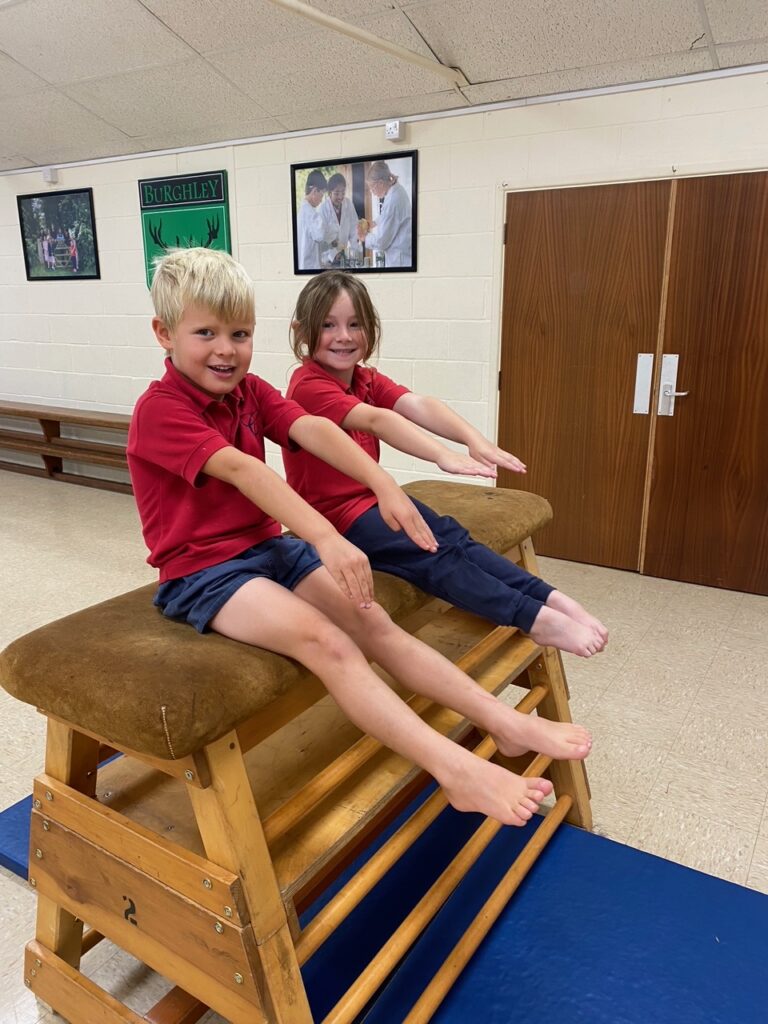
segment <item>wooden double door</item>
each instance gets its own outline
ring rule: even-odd
[[[509,194],[507,202],[500,386],[499,443],[528,463],[528,475],[500,474],[501,485],[532,490],[550,498],[555,521],[536,537],[539,553],[718,587],[768,594],[768,173],[756,173]]]

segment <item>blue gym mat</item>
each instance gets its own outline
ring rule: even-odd
[[[26,880],[28,863],[30,820],[32,801],[32,796],[27,796],[15,804],[0,812],[0,864]]]
[[[768,1024],[768,897],[563,824],[559,829],[432,1020],[437,1024],[741,1024]],[[303,974],[315,1020],[321,1021],[482,820],[478,816],[458,814],[447,809],[304,967]],[[360,1024],[400,1024],[491,891],[540,823],[537,817],[524,829],[503,828],[359,1019]],[[0,814],[0,862],[26,876],[29,797]],[[304,925],[359,866],[400,825],[401,818],[300,918]]]

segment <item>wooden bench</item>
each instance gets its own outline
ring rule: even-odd
[[[93,476],[64,469],[64,461],[127,471],[124,436],[116,436],[114,444],[98,440],[62,435],[62,427],[84,428],[90,431],[109,431],[125,435],[130,422],[130,415],[4,401],[0,401],[0,420],[9,419],[34,425],[37,429],[14,430],[0,425],[0,448],[31,456],[40,456],[43,466],[37,466],[0,460],[0,469],[127,493],[132,492],[130,483]]]
[[[431,780],[415,766],[354,729],[333,705],[319,681],[294,661],[165,619],[151,604],[151,585],[84,610],[16,640],[0,655],[0,681],[13,696],[37,706],[49,719],[45,771],[34,783],[29,879],[38,894],[37,937],[27,945],[24,980],[33,992],[73,1024],[192,1024],[209,1006],[233,1024],[313,1024],[301,969],[447,805],[439,788],[303,928],[298,917],[351,861]],[[495,626],[430,598],[402,580],[376,573],[376,597],[397,622],[443,651],[490,692],[499,693],[512,681],[526,690],[518,709],[569,722],[568,692],[559,655],[511,628]],[[529,493],[449,483],[420,482],[405,489],[443,514],[454,514],[479,539],[536,573],[531,535],[552,517],[547,501]],[[488,818],[326,1017],[323,1024],[351,1024],[502,826]],[[562,820],[590,829],[589,789],[583,764],[530,755],[514,768],[553,779],[556,802],[506,877],[500,903],[467,931],[459,960],[468,957]],[[171,992],[142,1017],[81,973],[81,957],[104,936],[166,978]],[[487,758],[501,760],[490,737],[481,737],[461,716],[416,696],[409,703],[430,725]],[[450,967],[440,971],[408,1018],[408,1024],[427,1022],[458,972]],[[101,764],[116,749],[127,756]]]

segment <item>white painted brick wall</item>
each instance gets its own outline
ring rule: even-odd
[[[410,123],[406,148],[419,150],[418,235],[419,273],[369,276],[365,279],[385,325],[379,367],[404,385],[439,396],[491,437],[496,425],[496,379],[499,351],[504,195],[509,190],[755,169],[768,167],[768,74],[753,75]],[[354,157],[387,150],[379,127],[200,151],[61,169],[57,188],[93,187],[102,273],[102,281],[27,283],[24,272],[15,195],[45,190],[39,171],[0,177],[0,393],[1,397],[128,411],[150,380],[162,374],[162,354],[150,330],[151,307],[144,279],[137,181],[142,178],[223,168],[228,171],[234,251],[257,282],[257,321],[253,369],[281,388],[295,365],[288,347],[288,326],[297,295],[308,279],[292,274],[289,164],[296,162]],[[427,465],[386,448],[383,461],[403,481],[431,474]],[[279,453],[270,446],[268,463],[281,472]]]

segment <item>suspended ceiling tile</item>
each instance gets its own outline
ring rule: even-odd
[[[417,96],[401,98],[383,99],[377,103],[370,103],[355,105],[325,107],[318,109],[282,115],[281,120],[287,130],[296,130],[335,125],[360,123],[371,120],[404,117],[415,114],[454,109],[467,106],[466,101],[454,90]],[[381,127],[382,145],[386,144]]]
[[[119,139],[107,139],[84,142],[73,138],[57,144],[52,152],[50,140],[42,139],[36,144],[30,144],[28,154],[33,164],[43,166],[82,162],[89,162],[93,160],[131,155],[136,152],[135,140],[123,136]]]
[[[768,62],[768,38],[752,42],[718,45],[716,49],[720,67],[731,67]]]
[[[667,55],[624,63],[600,65],[538,75],[529,76],[467,87],[463,90],[472,104],[479,104],[550,95],[623,84],[647,81],[711,70],[712,64],[708,49],[699,49],[679,54]]]
[[[350,24],[361,28],[381,38],[424,56],[434,58],[430,48],[410,21],[402,11],[389,10],[365,16],[357,15],[346,19]]]
[[[0,37],[4,51],[51,83],[68,83],[151,65],[167,65],[192,54],[190,48],[164,27],[136,0],[65,0],[36,0],[0,8]]]
[[[286,130],[282,123],[272,118],[264,118],[256,121],[224,122],[202,127],[198,126],[171,132],[166,131],[148,134],[132,140],[137,152],[152,151],[160,149],[178,149],[219,143],[223,144],[242,139],[251,139],[281,133]]]
[[[232,121],[254,121],[266,113],[200,57],[180,64],[138,70],[94,81],[77,83],[65,89],[68,95],[129,135],[137,137],[166,130],[172,131],[211,124],[218,119]]]
[[[10,97],[31,91],[45,88],[47,84],[44,80],[28,70],[0,51],[0,98]]]
[[[337,105],[348,95],[357,103],[375,103],[387,98],[431,93],[445,89],[445,79],[372,48],[358,44],[347,37],[328,32],[321,62],[317,58],[318,49],[314,38],[287,40],[256,53],[239,51],[207,54],[207,58],[265,110],[274,116]]]
[[[704,0],[704,4],[709,20],[715,43],[756,40],[768,37],[768,5],[765,0]]]
[[[285,11],[266,0],[217,0],[214,7],[209,0],[143,0],[146,6],[166,25],[200,53],[214,50],[255,48],[260,49],[273,42],[294,38],[312,31],[312,25],[308,20]]]
[[[311,0],[311,6],[337,18],[351,22],[355,19],[373,13],[392,11],[394,5],[392,0]]]
[[[50,88],[44,90],[15,97],[11,102],[0,105],[0,147],[5,146],[5,154],[23,152],[36,160],[36,154],[46,152],[50,155],[42,158],[50,162],[64,160],[56,154],[62,149],[76,146],[87,151],[103,142],[125,140],[125,135],[64,95]]]
[[[22,169],[29,166],[34,162],[27,156],[0,156],[0,170],[6,171],[9,170]]]
[[[689,49],[704,32],[696,0],[642,0],[613,0],[609,5],[599,0],[576,3],[571,0],[517,0],[513,5],[504,0],[434,0],[407,8],[409,16],[444,64],[460,67],[469,80],[477,83],[624,60]]]

